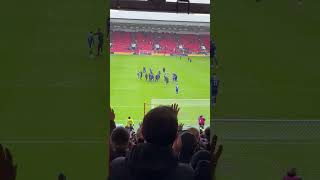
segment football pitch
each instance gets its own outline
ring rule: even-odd
[[[170,105],[176,102],[180,107],[179,118],[179,123],[184,123],[186,127],[191,126],[197,126],[197,118],[201,115],[208,119],[210,115],[210,64],[209,57],[192,57],[192,62],[188,62],[186,57],[181,58],[173,56],[151,56],[129,55],[111,55],[110,84],[111,102],[111,106],[114,110],[116,114],[116,123],[120,125],[125,125],[129,116],[134,120],[135,125],[139,125],[143,118],[144,114],[152,108],[161,105]],[[142,70],[145,66],[148,74],[151,68],[155,75],[160,71],[161,75],[158,82],[146,80],[143,74],[142,79],[138,79],[137,72]],[[164,78],[163,67],[169,78],[169,83],[165,85]],[[174,72],[178,77],[178,82],[173,82],[171,77]],[[180,86],[178,94],[176,92],[176,85]]]
[[[96,31],[99,26],[104,29],[106,13],[103,1],[78,1],[74,0],[62,1],[46,1],[36,0],[19,2],[9,1],[3,2],[1,11],[2,27],[1,31],[2,37],[1,50],[0,82],[0,143],[9,147],[18,166],[17,180],[56,180],[59,172],[64,172],[68,179],[86,180],[91,179],[106,179],[107,173],[107,119],[108,95],[107,56],[107,51],[103,56],[93,59],[88,59],[87,36],[89,31]]]
[[[221,80],[217,104],[214,110],[212,126],[224,145],[224,151],[217,171],[218,175],[217,179],[229,180],[240,179],[249,179],[270,180],[281,179],[288,168],[295,166],[304,179],[318,179],[320,172],[318,168],[320,145],[320,110],[320,73],[319,69],[320,65],[318,48],[320,25],[319,13],[318,9],[320,5],[319,1],[310,1],[304,0],[300,6],[295,0],[263,0],[259,2],[253,1],[224,0],[226,1],[215,1],[213,5],[213,24],[212,33],[215,37],[220,66],[217,72]]]

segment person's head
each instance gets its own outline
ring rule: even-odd
[[[190,162],[191,167],[194,169],[196,169],[196,167],[198,163],[199,162],[204,160],[209,161],[211,160],[210,152],[205,150],[201,150],[197,152],[192,156],[192,158]]]
[[[16,179],[17,171],[17,166],[13,161],[13,157],[9,149],[4,147],[0,144],[0,179],[3,180],[14,180]]]
[[[200,137],[200,133],[199,133],[198,129],[197,129],[193,127],[192,127],[187,130],[187,131],[191,133],[193,136],[194,134],[194,138],[195,137],[197,142],[198,142]]]
[[[287,176],[292,177],[296,176],[296,168],[292,168],[288,170],[287,175]]]
[[[211,164],[209,160],[203,160],[198,162],[195,169],[194,170],[194,180],[211,180],[212,175],[211,168]]]
[[[216,73],[213,73],[213,74],[214,79],[217,75]]]
[[[66,180],[66,176],[62,173],[61,172],[58,176],[58,180]]]
[[[209,141],[210,139],[210,127],[207,127],[204,131],[205,138]]]
[[[144,117],[142,124],[142,134],[146,142],[149,143],[158,145],[163,146],[168,146],[172,145],[176,138],[178,129],[178,122],[177,115],[170,106],[159,106],[149,111]]]
[[[91,32],[90,30],[90,34],[93,34],[92,30]]]
[[[144,139],[142,133],[142,125],[140,125],[140,126],[137,130],[136,136],[137,140],[137,143],[144,143]]]
[[[129,133],[127,129],[123,127],[118,127],[114,129],[111,134],[111,142],[112,148],[116,151],[126,151],[128,147],[129,143],[129,139],[130,137]]]
[[[128,118],[129,119],[131,119],[130,115]]]
[[[182,143],[180,155],[179,160],[184,163],[189,163],[198,145],[197,141],[193,134],[189,133],[191,132],[186,131],[181,134],[181,143]]]

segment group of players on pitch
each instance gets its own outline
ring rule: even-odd
[[[143,75],[146,81],[154,82],[158,82],[160,80],[161,76],[161,72],[160,70],[156,73],[158,74],[154,74],[152,68],[149,68],[149,73],[147,73],[147,71],[146,67],[143,67],[142,72],[140,69],[137,73],[137,76],[139,80],[143,79]],[[177,81],[178,83],[178,75],[176,73],[172,73],[172,80],[175,84],[176,82],[176,94],[180,93],[179,92],[179,87]],[[169,83],[169,75],[166,71],[165,67],[163,67],[162,71],[164,75],[163,74],[164,81],[166,85]]]

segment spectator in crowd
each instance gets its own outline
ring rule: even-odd
[[[201,136],[201,140],[200,145],[202,148],[202,149],[206,149],[206,150],[210,151],[210,127],[207,127],[204,131]]]
[[[200,161],[210,161],[210,152],[206,150],[201,150],[197,152],[196,152],[193,156],[191,160],[190,164],[193,169],[196,169],[197,165]]]
[[[110,161],[118,157],[125,157],[128,151],[129,141],[129,133],[127,129],[123,127],[118,127],[114,129],[111,135],[111,143],[112,151],[109,153],[111,154]]]
[[[207,127],[204,132],[203,135],[204,133],[204,138],[206,138],[209,142],[210,140],[210,127]]]
[[[283,180],[302,180],[302,178],[298,176],[297,177],[296,169],[294,168],[292,168],[288,170],[287,175],[283,177]]]
[[[136,140],[137,138],[137,143],[144,143],[144,139],[142,133],[142,124],[140,124],[139,128],[137,129]]]
[[[146,114],[143,120],[142,127],[142,134],[146,143],[139,144],[133,147],[133,148],[126,158],[118,158],[112,161],[111,165],[110,180],[129,180],[133,179],[144,180],[193,180],[194,173],[192,168],[188,165],[179,163],[173,152],[172,146],[177,136],[178,128],[178,123],[177,116],[179,109],[177,105],[171,107],[165,106],[161,106],[153,109]]]
[[[210,161],[199,161],[197,164],[195,169],[194,180],[211,180],[210,163]]]
[[[210,152],[206,150],[201,150],[199,151],[193,155],[193,156],[190,163],[195,172],[194,179],[197,180],[211,180],[210,163]]]
[[[190,163],[190,161],[192,157],[196,150],[198,144],[196,139],[194,135],[187,131],[181,134],[181,144],[182,144],[180,153],[179,157],[179,161],[182,163]]]
[[[175,155],[176,158],[177,156],[177,159],[180,155],[181,150],[182,146],[181,137],[182,136],[178,135],[174,142],[173,146],[172,147],[173,151]]]
[[[11,153],[8,148],[3,148],[3,147],[0,143],[0,180],[14,180],[16,179],[17,169],[17,165],[14,164],[13,159]]]
[[[58,176],[58,180],[66,180],[66,176],[62,173],[61,172]]]
[[[188,127],[188,132],[189,132],[194,135],[195,138],[198,144],[200,137],[200,135],[199,130],[193,127],[189,128]]]

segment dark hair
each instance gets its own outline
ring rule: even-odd
[[[62,173],[61,172],[58,176],[58,180],[66,180],[66,176]]]
[[[287,175],[290,177],[292,177],[296,176],[296,169],[294,168],[292,168],[288,170]]]
[[[131,119],[130,115],[128,118],[129,119]]]
[[[199,161],[196,166],[194,173],[194,180],[210,180],[212,176],[211,173],[211,165],[210,161],[206,160],[201,160],[203,161]]]
[[[182,144],[181,149],[180,156],[179,158],[180,162],[185,163],[189,163],[196,149],[198,144],[196,139],[194,135],[189,132],[185,132],[181,134],[181,140]]]
[[[207,127],[204,131],[205,136],[209,141],[210,139],[210,127]]]
[[[167,106],[159,106],[149,111],[145,116],[143,120],[142,127],[142,134],[146,142],[163,146],[172,145],[176,138],[177,133],[178,129],[178,121],[176,113],[173,111],[171,107]]]
[[[195,168],[196,170],[196,167],[198,163],[199,162],[205,160],[210,161],[211,159],[210,152],[205,150],[201,150],[197,152],[192,156],[191,162],[190,160],[190,164],[194,170]]]
[[[129,142],[129,134],[128,130],[123,127],[118,127],[114,129],[111,134],[111,141],[113,145],[118,146],[127,146]]]
[[[196,139],[197,143],[199,141],[200,133],[198,129],[193,127],[192,127],[188,129],[188,132],[192,134],[193,134]]]

